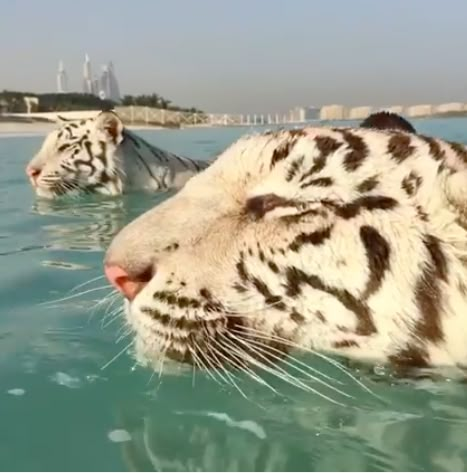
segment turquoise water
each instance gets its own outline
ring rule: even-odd
[[[319,388],[341,406],[263,374],[263,378],[280,393],[245,378],[240,383],[247,400],[235,389],[217,384],[208,376],[197,373],[193,379],[192,371],[152,376],[149,370],[136,364],[130,353],[125,351],[130,339],[121,339],[121,321],[108,315],[115,306],[97,305],[110,292],[102,278],[81,287],[76,286],[102,275],[102,255],[112,236],[127,222],[164,198],[137,194],[117,199],[90,198],[76,202],[49,203],[35,200],[24,176],[23,167],[42,141],[42,136],[0,138],[0,422],[0,470],[165,470],[177,471],[354,470],[467,470],[467,385],[447,377],[402,382],[383,370],[350,366],[348,374],[315,356],[302,359],[337,380],[341,390],[354,397],[350,398]],[[144,131],[140,134],[159,146],[195,157],[211,157],[247,130],[219,129]],[[467,143],[467,119],[414,121],[420,131]],[[313,390],[319,386],[301,376]],[[370,395],[350,374],[374,393]]]

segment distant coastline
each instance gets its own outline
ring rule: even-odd
[[[199,122],[205,113],[195,107],[184,107],[174,104],[169,100],[155,93],[148,95],[125,95],[118,103],[111,100],[101,98],[91,93],[32,93],[21,91],[14,91],[2,90],[0,94],[0,120],[1,130],[7,130],[18,129],[41,133],[52,128],[58,115],[64,116],[70,119],[83,119],[94,115],[103,110],[115,110],[119,115],[126,126],[140,128],[179,128],[183,125],[190,124],[186,117],[195,116]]]
[[[428,117],[430,118],[448,118],[463,117],[467,117],[467,110],[463,110],[461,111],[452,111],[440,113],[433,113],[433,114]]]
[[[42,136],[49,133],[57,127],[56,123],[52,121],[44,119],[38,119],[36,120],[13,117],[4,117],[0,116],[0,137],[29,136]],[[133,125],[127,126],[127,128],[137,130],[149,129],[154,130],[159,129],[163,129],[164,127],[152,125],[146,125],[143,124],[139,125]]]
[[[54,119],[50,117],[40,116],[33,114],[31,116],[25,115],[20,116],[7,114],[5,115],[0,114],[0,138],[19,136],[43,136],[56,129],[57,125]],[[156,123],[146,123],[142,120],[131,123],[125,123],[124,119],[125,128],[136,130],[156,130],[184,128],[191,128],[193,124],[168,123],[164,124]],[[437,113],[427,116],[413,117],[419,119],[447,118],[458,118],[467,117],[467,111],[448,111],[450,112]],[[87,112],[79,111],[69,111],[60,113],[66,117],[79,119],[91,116],[100,112],[98,111]],[[331,120],[314,120],[314,124],[325,125]],[[200,123],[194,126],[201,127],[209,127],[214,125]],[[340,122],[355,121],[354,119],[341,119]]]

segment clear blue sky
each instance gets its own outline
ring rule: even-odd
[[[265,112],[284,111],[298,104],[344,103],[350,105],[467,101],[467,0],[0,0],[0,88],[36,91],[55,91],[57,63],[64,60],[71,87],[81,90],[82,64],[85,52],[89,53],[96,72],[105,61],[113,60],[122,92],[135,94],[157,92],[181,105],[195,105],[212,112]]]

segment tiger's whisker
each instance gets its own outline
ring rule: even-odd
[[[128,344],[119,352],[110,360],[105,364],[101,367],[101,369],[102,371],[106,369],[107,368],[121,356],[133,345],[134,341],[133,340]]]
[[[235,359],[229,358],[229,363],[238,368],[242,372],[246,374],[255,381],[264,386],[268,388],[277,395],[281,395],[277,390],[263,379],[256,373],[247,366],[238,362]],[[226,337],[222,337],[221,336],[222,340],[213,339],[212,342],[217,344],[222,349],[227,348],[231,353],[235,353],[239,358],[241,360],[245,359],[249,359],[247,353],[233,345],[229,343],[229,341]]]
[[[364,390],[385,404],[385,401],[377,395],[369,388],[365,384],[359,380],[354,376],[343,366],[338,362],[330,357],[324,354],[310,348],[292,342],[284,338],[255,329],[248,327],[248,330],[252,332],[254,336],[262,337],[268,341],[274,340],[284,344],[302,351],[307,352],[316,356],[320,358],[334,366],[341,371]]]
[[[253,364],[266,371],[287,383],[306,391],[313,393],[326,400],[330,402],[341,406],[346,408],[346,405],[322,393],[316,389],[311,387],[304,383],[294,376],[288,373],[283,369],[279,367],[272,368],[268,366],[269,360],[256,348],[249,346],[248,348],[258,357],[265,361],[265,363],[262,362],[253,357],[249,356],[249,361]]]
[[[222,383],[218,380],[206,366],[200,357],[196,354],[196,350],[199,350],[199,346],[198,348],[195,341],[194,343],[195,345],[194,349],[189,346],[188,348],[195,362],[211,379],[222,387]]]
[[[307,368],[309,367],[289,355],[285,359],[281,359],[278,355],[270,352],[273,351],[281,354],[280,350],[262,343],[251,340],[247,341],[236,336],[232,334],[232,337],[240,343],[244,343],[253,345],[257,347],[260,351],[280,362],[282,362],[287,365],[301,373],[310,379],[316,382],[321,384],[326,387],[343,396],[349,398],[354,398],[350,395],[331,385],[325,381],[309,373],[303,369],[295,365],[301,363]],[[290,362],[287,358],[291,358],[296,364]]]
[[[320,376],[332,382],[342,385],[345,384],[340,381],[332,377],[301,361],[294,357],[288,352],[287,357],[292,359],[296,363],[311,371]],[[249,331],[248,327],[244,327],[241,329],[237,329],[233,328],[230,330],[240,336],[244,335],[248,335],[255,338],[255,335]],[[262,343],[258,340],[254,340],[255,342],[264,346],[268,347],[268,345]],[[269,348],[276,350],[274,351],[280,352],[280,351],[272,347]],[[261,337],[262,340],[265,340],[265,337]],[[273,339],[269,341],[274,341]]]
[[[89,284],[98,280],[101,279],[105,278],[105,275],[103,275],[91,279],[83,283],[81,283],[76,286],[69,291],[69,294],[71,294],[77,290],[78,289]]]
[[[230,382],[245,399],[249,400],[249,399],[244,392],[238,385],[235,381],[235,377],[233,373],[229,373],[222,363],[222,361],[217,358],[216,353],[222,358],[223,357],[222,353],[215,348],[211,343],[209,346],[208,344],[208,350],[212,353],[215,360],[219,365],[224,372],[227,377],[229,378]]]
[[[59,302],[62,302],[76,298],[86,294],[101,290],[108,289],[112,286],[110,285],[105,285],[107,286],[103,286],[96,288],[91,289],[75,294],[62,298],[50,301],[47,301],[39,303],[40,306],[51,304]]]

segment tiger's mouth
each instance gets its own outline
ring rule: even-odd
[[[34,190],[39,197],[48,198],[56,198],[68,195],[77,195],[83,192],[84,188],[77,180],[73,178],[69,179],[60,177],[61,178],[53,177],[54,178],[44,177],[40,181],[36,181],[33,187]]]
[[[47,186],[35,186],[34,190],[37,196],[40,198],[51,200],[59,198],[64,196],[68,194],[66,190],[58,188],[54,188]]]
[[[228,352],[226,344],[228,340],[230,331],[239,329],[242,325],[242,321],[230,318],[225,314],[218,313],[214,314],[207,314],[204,318],[183,316],[177,317],[150,307],[141,307],[137,316],[131,322],[135,331],[136,338],[141,337],[146,340],[147,335],[142,327],[140,318],[144,317],[146,321],[150,320],[150,336],[153,337],[149,341],[152,346],[158,346],[156,353],[150,354],[151,358],[155,355],[168,358],[174,361],[191,364],[199,367],[220,366],[222,360],[226,361]]]
[[[127,319],[134,332],[135,342],[139,349],[139,355],[155,366],[162,363],[167,359],[178,363],[191,365],[198,369],[205,371],[230,369],[244,371],[251,370],[252,366],[271,368],[289,352],[289,347],[273,337],[269,337],[251,330],[247,325],[246,318],[233,313],[223,312],[203,314],[203,318],[176,317],[151,307],[140,307],[136,313],[132,310],[131,302],[125,301]]]
[[[111,190],[107,188],[105,184],[91,184],[84,182],[80,182],[76,179],[61,179],[50,182],[42,183],[34,187],[36,194],[40,197],[51,199],[55,199],[68,196],[76,197],[95,194],[110,195],[117,194]]]

